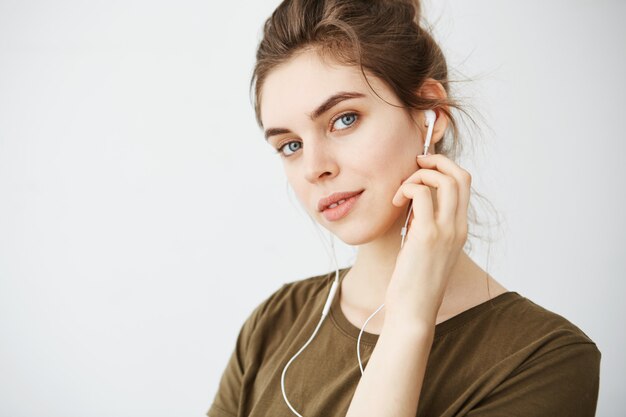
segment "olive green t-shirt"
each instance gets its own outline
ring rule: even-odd
[[[564,318],[543,308],[515,292],[507,292],[467,310],[437,325],[420,396],[417,417],[438,417],[467,416],[471,417],[536,416],[550,416],[587,417],[595,414],[599,385],[599,369],[601,354],[594,342],[577,327]],[[257,307],[243,324],[233,352],[222,376],[213,402],[207,413],[209,417],[285,417],[294,415],[283,399],[281,388],[281,375],[286,364],[311,336],[320,319],[335,271],[329,273],[285,284]],[[340,287],[330,311],[313,340],[288,368],[285,379],[285,389],[290,403],[304,417],[332,417],[345,415],[361,375],[356,352],[359,329],[347,320],[339,307]],[[365,332],[361,339],[361,359],[365,368],[379,336]],[[340,269],[341,280],[350,268]]]

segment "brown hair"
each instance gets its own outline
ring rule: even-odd
[[[274,68],[306,50],[316,50],[323,58],[327,56],[342,64],[359,67],[367,82],[366,71],[381,79],[389,86],[399,99],[403,108],[416,110],[435,109],[445,114],[449,120],[449,126],[442,139],[435,143],[435,152],[455,160],[462,148],[459,138],[458,124],[450,110],[454,108],[473,119],[459,102],[450,96],[450,84],[446,60],[441,50],[429,32],[420,25],[421,9],[419,0],[284,0],[265,22],[262,39],[257,49],[255,66],[249,88],[254,88],[254,106],[257,123],[262,127],[260,110],[261,92],[265,79]],[[449,97],[442,99],[423,97],[416,94],[428,79],[439,81]],[[471,206],[468,212],[470,219],[475,222],[475,213]]]

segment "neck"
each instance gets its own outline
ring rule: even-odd
[[[401,248],[401,237],[400,232],[406,220],[406,215],[403,215],[389,228],[387,232],[376,239],[367,243],[357,246],[358,251],[354,264],[344,279],[345,287],[349,285],[352,293],[358,296],[363,304],[377,306],[383,303],[387,287],[395,267],[397,257]]]
[[[352,267],[343,280],[342,290],[344,302],[371,312],[384,302],[387,287],[395,268],[396,259],[401,248],[401,240],[400,231],[407,216],[400,216],[399,221],[390,228],[388,232],[375,240],[359,246],[356,259]],[[487,273],[475,263],[465,252],[461,251],[448,279],[448,283],[440,311],[440,315],[446,315],[448,310],[454,310],[456,305],[473,292],[485,293]]]

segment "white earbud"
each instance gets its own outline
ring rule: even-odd
[[[436,120],[436,111],[429,109],[424,111],[425,121],[426,126],[428,127],[424,145],[423,155],[427,155],[433,132],[434,125]],[[409,206],[408,213],[406,219],[405,224],[400,233],[402,237],[401,243],[401,247],[403,246],[404,240],[407,233],[407,229],[408,221],[410,217],[412,205],[412,200]]]
[[[432,137],[433,129],[436,118],[436,112],[430,109],[424,111],[426,125],[428,128],[426,137],[424,145],[424,149],[423,154],[427,154],[430,143]]]

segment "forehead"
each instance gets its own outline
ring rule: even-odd
[[[330,96],[342,91],[359,92],[365,95],[367,100],[376,100],[382,102],[371,90],[358,67],[340,64],[328,58],[322,59],[317,52],[311,50],[299,54],[273,69],[268,75],[261,90],[260,112],[263,126],[268,127],[285,124],[295,117],[307,117],[310,112]],[[390,102],[395,102],[390,91],[380,79],[368,74],[368,80],[378,95]]]

